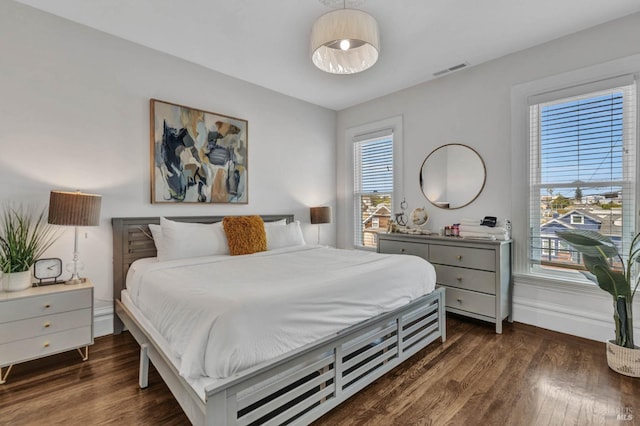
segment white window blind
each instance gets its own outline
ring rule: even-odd
[[[628,77],[612,79],[609,84],[632,81],[624,86],[614,86],[602,91],[607,82],[598,82],[596,92],[593,85],[584,87],[581,95],[559,98],[550,93],[544,95],[545,102],[530,104],[530,161],[530,264],[533,271],[561,275],[563,270],[580,269],[582,264],[581,256],[557,238],[556,232],[568,229],[592,229],[610,237],[619,247],[621,253],[625,253],[634,234],[635,223],[636,165],[636,121],[637,117],[636,84]],[[570,92],[579,92],[580,87],[573,87]],[[555,94],[559,96],[568,94],[565,90]]]
[[[377,243],[377,231],[386,230],[386,225],[391,217],[394,186],[393,159],[393,135],[387,131],[384,136],[376,134],[369,138],[362,137],[354,138],[354,243],[356,247],[375,247]]]

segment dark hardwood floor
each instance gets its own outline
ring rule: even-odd
[[[351,399],[317,421],[316,425],[623,425],[640,424],[640,380],[620,375],[607,368],[604,344],[518,324],[505,324],[504,335],[495,335],[492,325],[448,315],[448,341],[434,343]],[[151,369],[149,388],[142,390],[137,387],[138,347],[128,332],[120,335],[98,338],[91,348],[89,361],[81,362],[77,352],[70,352],[14,366],[7,384],[0,386],[0,425],[88,425],[107,424],[130,425],[185,425],[189,422],[155,370]]]

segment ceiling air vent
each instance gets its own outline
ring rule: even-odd
[[[438,77],[448,73],[456,71],[464,68],[468,66],[469,64],[465,62],[442,70],[438,71],[434,73],[433,74],[434,77]]]

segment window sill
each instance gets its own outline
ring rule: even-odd
[[[530,273],[528,274],[514,274],[513,276],[514,284],[526,285],[573,294],[591,294],[602,295],[607,293],[595,284],[585,279],[581,280],[558,278],[556,278],[541,274]]]

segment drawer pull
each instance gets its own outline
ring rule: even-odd
[[[462,260],[462,255],[458,255],[456,256],[457,260]]]
[[[50,346],[49,342],[45,342],[43,346],[46,348]]]
[[[48,322],[46,324],[45,322],[43,326],[46,328],[49,328],[51,324]]]
[[[49,304],[45,304],[44,307],[48,309],[49,308],[52,306]]]
[[[401,253],[404,253],[405,251],[404,247],[403,249],[402,247],[400,250]]]
[[[459,276],[456,278],[458,282],[461,282],[463,278],[460,276]]]
[[[458,303],[462,304],[463,303],[463,299],[461,298],[457,298],[459,299],[456,299]]]

